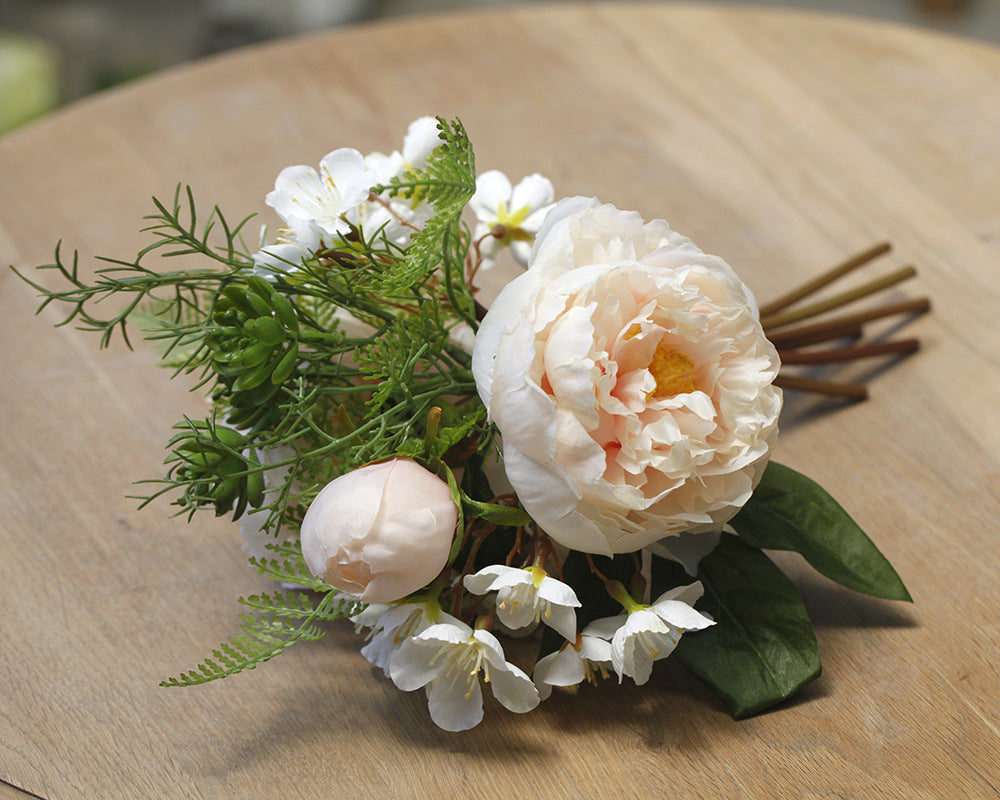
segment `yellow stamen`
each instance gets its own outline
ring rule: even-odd
[[[691,393],[698,390],[696,379],[696,364],[689,356],[661,343],[654,352],[652,360],[648,367],[656,382],[656,387],[651,394],[658,397],[672,397],[678,394]]]

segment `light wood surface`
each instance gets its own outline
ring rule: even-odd
[[[516,717],[490,702],[483,725],[457,736],[433,728],[421,693],[401,694],[358,654],[359,639],[348,624],[249,673],[188,691],[157,688],[158,680],[193,666],[237,629],[235,597],[267,587],[244,563],[232,524],[205,517],[187,526],[163,504],[137,512],[130,481],[159,475],[169,428],[183,413],[200,415],[203,402],[157,367],[149,348],[97,350],[96,336],[52,325],[54,310],[33,319],[34,293],[9,273],[0,276],[0,542],[0,780],[43,798],[616,797],[986,798],[1000,795],[1000,608],[1000,419],[1000,103],[1000,52],[972,43],[849,19],[686,5],[608,4],[435,17],[340,31],[252,49],[179,69],[83,102],[0,141],[0,263],[45,263],[59,238],[82,255],[130,256],[141,244],[140,218],[179,181],[189,182],[206,208],[218,201],[232,218],[260,210],[279,169],[348,145],[365,151],[397,148],[408,121],[425,113],[462,117],[476,145],[480,169],[546,173],[562,195],[585,194],[660,218],[730,261],[764,299],[883,238],[896,244],[886,268],[914,263],[921,274],[907,291],[932,295],[935,311],[906,326],[925,350],[876,375],[870,402],[845,406],[790,396],[778,459],[816,478],[848,507],[900,571],[916,601],[912,607],[855,596],[783,557],[817,624],[824,676],[784,709],[735,723],[708,691],[673,665],[661,664],[647,687],[611,684],[552,699],[530,715]]]

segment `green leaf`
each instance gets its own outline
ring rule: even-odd
[[[298,642],[319,640],[326,631],[316,623],[351,616],[363,607],[352,599],[346,599],[335,591],[329,591],[315,606],[306,596],[291,592],[252,596],[241,600],[243,604],[257,610],[259,614],[241,614],[242,633],[235,635],[212,652],[212,656],[206,659],[194,669],[175,677],[168,678],[159,684],[164,687],[197,685],[229,676],[270,660]]]
[[[532,519],[525,511],[519,508],[499,504],[477,501],[464,496],[463,505],[468,516],[474,516],[494,524],[507,527],[517,527],[531,523]]]
[[[787,467],[771,461],[751,499],[730,523],[743,540],[754,547],[798,552],[820,573],[852,590],[885,599],[911,601],[910,596],[898,574],[870,539],[839,504],[815,482]]]
[[[735,718],[744,718],[788,698],[821,673],[821,666],[817,641],[805,608],[794,585],[766,555],[730,534],[723,534],[718,547],[700,562],[698,576],[705,588],[705,594],[698,603],[698,609],[712,616],[717,623],[710,628],[683,636],[674,654],[685,667],[702,680],[723,700]],[[690,580],[678,564],[655,558],[653,574],[653,596]]]

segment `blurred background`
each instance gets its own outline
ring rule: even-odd
[[[364,22],[388,17],[535,2],[540,0],[0,0],[0,132],[9,130],[66,102],[178,63],[265,40],[340,25]],[[744,0],[743,5],[792,8],[864,16],[921,26],[1000,44],[1000,0]],[[733,2],[729,0],[690,0],[699,3]]]

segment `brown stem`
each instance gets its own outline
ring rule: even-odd
[[[783,389],[861,400],[867,399],[868,395],[867,389],[864,385],[840,383],[829,381],[779,374],[773,384]]]
[[[887,304],[870,309],[829,319],[825,321],[770,333],[768,337],[777,348],[791,348],[824,340],[809,338],[819,334],[836,331],[849,327],[856,327],[870,321],[899,314],[917,314],[924,313],[930,309],[930,302],[927,297]],[[840,333],[830,338],[839,338]]]
[[[805,330],[814,326],[803,326],[795,331],[789,331],[790,334],[802,331],[800,335],[780,337],[776,335],[770,337],[773,344],[781,350],[790,350],[810,345],[823,343],[843,338],[859,339],[863,334],[863,326],[860,323],[830,326],[816,326],[816,331]]]
[[[813,317],[848,304],[895,285],[916,275],[915,267],[907,266],[856,288],[819,302],[793,310],[786,311],[762,317],[761,324],[765,330],[786,325]]]
[[[761,317],[769,316],[778,312],[816,292],[857,268],[868,263],[891,250],[891,243],[883,242],[873,246],[862,252],[855,255],[799,287],[766,304],[759,309]]]
[[[846,361],[893,354],[900,355],[916,352],[920,347],[918,339],[901,340],[884,342],[852,347],[845,347],[814,351],[805,351],[783,350],[779,351],[779,356],[783,365],[800,364],[813,364]]]

